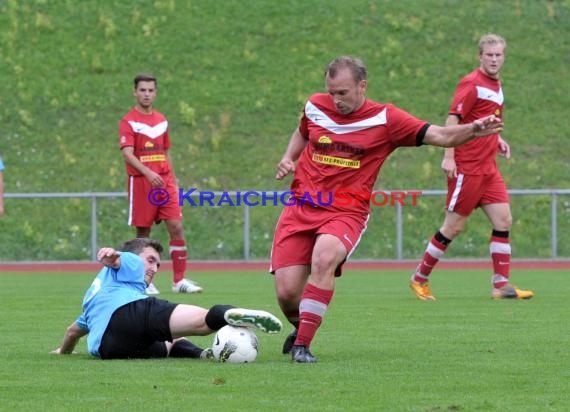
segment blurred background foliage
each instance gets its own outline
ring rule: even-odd
[[[505,36],[509,44],[502,85],[506,95],[505,137],[512,145],[513,159],[499,162],[510,189],[569,188],[570,162],[568,123],[570,64],[570,0],[473,0],[399,0],[326,0],[261,0],[189,1],[175,0],[91,1],[5,0],[0,3],[0,120],[3,125],[0,147],[6,166],[6,193],[63,192],[122,192],[126,190],[124,166],[118,147],[118,120],[133,106],[132,79],[137,72],[150,71],[159,77],[159,93],[155,106],[169,118],[173,143],[172,153],[181,187],[209,191],[234,190],[287,190],[290,180],[274,181],[275,168],[297,123],[303,102],[312,92],[324,90],[323,66],[340,54],[361,56],[369,67],[369,97],[380,102],[391,102],[430,122],[443,124],[457,80],[478,65],[476,40],[484,33],[495,32]],[[6,215],[0,221],[0,260],[90,260],[90,199],[6,199]],[[243,211],[241,207],[184,207],[184,220],[192,259],[241,259],[243,255]],[[386,162],[375,187],[386,190],[445,189],[445,179],[440,170],[441,148],[425,147],[418,150],[400,149]],[[550,197],[513,197],[513,253],[515,257],[550,257]],[[422,197],[418,206],[404,209],[404,258],[416,259],[443,218],[443,198]],[[369,228],[353,258],[357,259],[392,259],[395,255],[394,209],[374,208]],[[98,245],[117,245],[135,233],[126,225],[127,203],[123,197],[98,201]],[[280,207],[251,208],[251,259],[268,260],[274,226]],[[482,214],[477,212],[447,257],[487,257],[490,227]],[[559,256],[570,257],[570,197],[559,197]],[[152,234],[166,242],[166,233],[161,225]]]

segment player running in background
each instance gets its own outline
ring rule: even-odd
[[[280,180],[294,172],[291,190],[293,199],[300,199],[308,193],[314,200],[326,193],[344,192],[343,202],[332,202],[330,206],[312,205],[306,202],[284,208],[277,224],[272,247],[270,272],[274,273],[277,298],[282,311],[295,330],[286,338],[282,353],[291,353],[293,362],[312,363],[317,360],[310,351],[310,346],[332,299],[335,286],[335,276],[340,276],[343,263],[355,249],[366,227],[370,210],[370,202],[362,194],[370,194],[382,164],[393,150],[402,146],[420,146],[424,144],[447,147],[461,144],[475,137],[497,132],[502,126],[501,120],[491,115],[468,124],[443,127],[429,124],[390,104],[382,104],[366,99],[367,69],[360,59],[344,56],[332,61],[325,70],[326,93],[313,94],[307,101],[298,128],[293,132],[286,150],[277,168],[276,179]]]
[[[149,237],[152,225],[157,224],[164,220],[170,239],[169,250],[173,268],[173,283],[172,290],[177,293],[200,293],[203,289],[194,282],[185,278],[187,259],[187,249],[182,221],[182,210],[179,204],[178,187],[169,151],[170,145],[168,122],[164,115],[154,109],[153,104],[157,94],[157,80],[152,74],[140,74],[135,77],[133,94],[136,100],[135,106],[121,119],[119,127],[120,147],[125,161],[128,178],[129,210],[128,224],[136,227],[136,237]],[[147,294],[159,294],[157,289],[152,282],[147,289]]]
[[[211,358],[211,352],[198,347],[184,337],[188,336],[202,336],[210,334],[226,325],[254,327],[264,332],[273,333],[280,331],[282,326],[280,320],[268,312],[234,307],[230,305],[215,305],[208,309],[192,305],[173,303],[145,295],[146,286],[151,283],[160,266],[161,243],[147,238],[137,238],[124,243],[119,251],[109,247],[100,249],[97,255],[98,260],[104,265],[84,295],[82,313],[66,330],[62,343],[51,354],[71,354],[81,338],[88,334],[87,343],[89,354],[104,359],[162,358],[167,357],[202,358]]]
[[[435,300],[430,288],[429,277],[433,269],[444,255],[452,240],[462,232],[470,215],[477,207],[481,208],[491,223],[490,251],[493,267],[491,296],[496,299],[510,298],[527,299],[533,297],[533,292],[518,289],[509,283],[511,251],[509,233],[512,221],[508,192],[496,161],[497,154],[510,159],[510,148],[507,142],[497,133],[480,139],[476,139],[458,147],[445,149],[442,168],[447,175],[448,188],[445,217],[443,224],[429,242],[423,257],[410,281],[410,287],[420,300]],[[479,44],[479,67],[467,75],[459,82],[454,95],[446,125],[467,124],[480,117],[493,114],[503,119],[504,99],[499,74],[505,60],[506,42],[503,37],[493,34],[488,34],[481,37]]]

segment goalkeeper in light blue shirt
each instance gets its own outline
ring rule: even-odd
[[[268,333],[275,333],[281,330],[281,321],[269,312],[239,308],[229,305],[215,305],[209,309],[187,304],[179,304],[144,295],[145,287],[151,283],[160,266],[160,254],[164,248],[159,242],[146,238],[136,238],[125,243],[118,251],[108,247],[98,250],[97,260],[104,265],[84,295],[82,313],[66,330],[61,346],[50,353],[57,354],[71,354],[80,339],[87,334],[87,345],[89,353],[103,359],[155,358],[174,357],[211,358],[211,350],[200,348],[187,340],[186,336],[201,336],[211,334],[226,325],[253,327]]]

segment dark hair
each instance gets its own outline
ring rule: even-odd
[[[341,56],[334,59],[326,68],[325,73],[325,77],[335,78],[339,70],[346,68],[350,69],[352,73],[354,79],[357,83],[362,80],[367,80],[367,70],[366,66],[362,60],[358,58],[349,56]]]
[[[123,252],[131,252],[135,254],[140,255],[146,247],[151,247],[155,249],[160,255],[163,251],[163,247],[159,241],[153,239],[147,238],[136,238],[125,242],[120,246],[119,250]]]
[[[157,85],[157,81],[156,77],[152,74],[148,73],[143,73],[136,75],[134,79],[134,86],[135,90],[138,86],[138,83],[142,81],[151,81],[155,83],[155,88]]]

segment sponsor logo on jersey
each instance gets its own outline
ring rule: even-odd
[[[166,156],[163,154],[157,154],[153,155],[145,155],[140,157],[140,161],[144,163],[155,162],[159,162],[166,161]]]
[[[333,156],[323,155],[318,154],[314,152],[312,159],[314,162],[324,164],[356,169],[360,168],[360,160],[355,160],[342,158]]]

